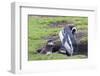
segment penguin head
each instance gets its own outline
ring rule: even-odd
[[[47,41],[47,45],[52,45],[53,47],[54,43],[52,39],[51,39]]]
[[[69,24],[68,26],[70,29],[72,34],[74,35],[77,31],[77,29],[74,24]]]

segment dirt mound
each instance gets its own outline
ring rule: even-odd
[[[76,35],[77,35],[77,42],[78,50],[77,48],[78,52],[77,50],[78,54],[82,55],[86,55],[87,57],[88,53],[88,42],[87,35],[87,31],[83,30],[79,31],[78,31]],[[48,41],[50,39],[51,39],[55,42],[57,43],[55,44],[59,44],[60,38],[59,40],[59,36],[55,35],[57,36],[51,36],[43,38]]]

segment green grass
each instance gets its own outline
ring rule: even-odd
[[[82,55],[71,56],[69,57],[65,55],[59,54],[55,54],[55,53],[47,55],[40,54],[36,54],[30,53],[33,54],[29,56],[31,61],[32,60],[34,59],[35,60],[52,60],[65,59],[79,59],[88,58],[86,56]]]
[[[59,27],[53,28],[55,27],[50,27],[49,25],[54,22],[58,22],[56,23],[63,22],[70,23],[74,23],[78,29],[79,30],[87,30],[88,20],[88,18],[86,17],[76,17],[78,16],[74,17],[70,16],[56,17],[40,16],[29,16],[28,19],[28,60],[46,60],[61,59],[65,59],[80,58],[86,58],[85,56],[81,55],[74,56],[70,57],[66,56],[67,55],[57,54],[45,55],[37,54],[36,51],[37,49],[43,47],[46,43],[47,40],[43,38],[45,37],[48,37],[54,35],[58,35],[59,31],[59,30],[63,29]]]

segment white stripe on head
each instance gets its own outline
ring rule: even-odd
[[[53,42],[49,42],[48,45],[54,45],[54,43]]]
[[[73,27],[71,31],[71,33],[74,29],[76,33],[77,31],[76,27]]]

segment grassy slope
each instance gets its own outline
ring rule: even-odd
[[[55,22],[59,22],[65,20],[70,23],[75,23],[73,24],[77,25],[78,30],[87,30],[87,23],[88,21],[86,17],[43,17],[33,16],[29,16],[28,29],[28,59],[31,60],[43,60],[58,59],[65,59],[72,58],[70,59],[75,58],[83,58],[86,56],[79,55],[71,57],[66,57],[68,56],[60,54],[44,55],[36,54],[36,49],[37,49],[45,45],[46,41],[47,40],[43,39],[43,37],[47,37],[53,34],[58,34],[60,29],[62,28],[57,27],[59,28],[52,28],[48,26],[50,23]]]

